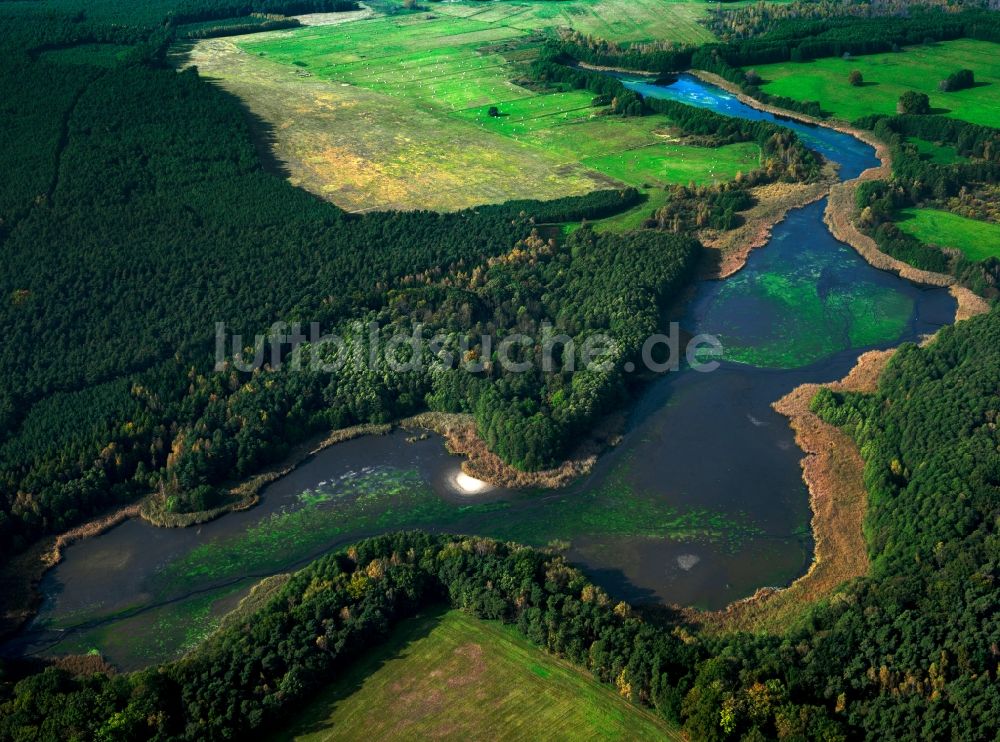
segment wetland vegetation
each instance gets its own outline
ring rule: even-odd
[[[4,187],[0,189],[0,327],[0,553],[10,578],[68,528],[128,504],[109,531],[92,520],[40,584],[44,598],[34,622],[4,646],[0,669],[0,739],[222,739],[237,736],[518,730],[705,739],[983,738],[1000,725],[995,653],[998,365],[1000,314],[970,292],[994,300],[1000,275],[996,207],[1000,145],[995,122],[997,16],[973,1],[961,10],[933,0],[909,13],[895,0],[870,7],[838,2],[738,3],[506,0],[428,4],[326,0],[156,0],[131,8],[117,0],[0,0]],[[539,332],[549,322],[575,340],[600,331],[617,340],[609,370],[506,372],[476,343],[477,373],[397,369],[388,363],[334,374],[291,373],[277,349],[256,372],[211,363],[214,320],[249,338],[277,320],[322,322],[365,351],[360,321],[408,332],[421,325],[444,333],[452,350],[469,338]],[[335,427],[385,425],[423,410],[463,415],[504,465],[531,472],[559,465],[609,412],[630,411],[610,449],[565,489],[458,491],[459,464],[435,436],[411,431],[345,441],[303,459],[295,447]],[[718,372],[630,375],[645,339],[676,317],[687,334],[717,333],[726,351]],[[814,507],[851,510],[815,559],[837,559],[838,543],[866,551],[769,601],[766,591],[727,612],[703,613],[804,574],[813,555],[807,493]],[[793,435],[771,404],[792,392],[796,425],[822,426],[840,475],[803,487]],[[848,373],[864,350],[905,345],[860,384],[821,385]],[[199,522],[242,483],[260,491],[256,507]],[[841,132],[752,107],[744,96],[819,118],[856,119]],[[823,214],[869,261],[934,281],[931,289],[874,268],[826,231]],[[127,517],[151,491],[163,521],[200,525],[167,530]],[[423,710],[443,702],[452,717],[399,713],[385,699],[403,691]],[[22,583],[3,597],[10,622],[31,611]],[[926,93],[927,113],[896,115],[897,99]],[[682,74],[689,66],[713,72],[739,96]],[[791,211],[828,189],[838,171],[835,198]],[[750,224],[759,250],[738,246]]]

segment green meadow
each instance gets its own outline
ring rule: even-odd
[[[669,40],[688,43],[712,42],[714,35],[698,22],[707,16],[708,4],[697,0],[563,0],[557,1],[496,0],[492,2],[463,2],[434,4],[433,12],[457,17],[470,18],[484,23],[527,31],[532,31],[556,27],[571,27],[583,33],[618,42],[658,40]]]
[[[580,669],[538,650],[511,627],[475,619],[460,611],[436,609],[402,623],[388,640],[364,656],[317,697],[276,739],[309,742],[334,739],[492,739],[500,729],[508,739],[684,739],[677,731],[645,710],[628,703],[610,687],[602,685]]]
[[[190,57],[203,74],[218,79],[276,128],[276,154],[289,165],[293,181],[351,210],[375,208],[429,208],[449,210],[515,198],[552,198],[625,185],[658,187],[668,183],[709,183],[755,167],[760,153],[755,146],[694,147],[679,140],[669,120],[661,116],[630,120],[606,116],[587,92],[540,92],[517,86],[518,64],[533,59],[540,42],[533,30],[554,25],[568,12],[579,29],[575,7],[613,24],[622,15],[651,34],[669,13],[695,10],[692,3],[575,1],[555,3],[436,4],[432,12],[387,16],[332,26],[309,27],[199,43]]]
[[[928,93],[933,111],[980,125],[995,126],[1000,119],[1000,46],[991,42],[964,39],[906,48],[902,52],[861,56],[849,59],[829,58],[800,63],[788,62],[754,67],[766,83],[762,88],[770,93],[805,101],[819,101],[824,109],[840,119],[851,120],[874,113],[894,114],[898,97],[909,90]],[[977,84],[974,88],[946,93],[938,90],[939,81],[950,73],[963,68],[973,69]],[[865,83],[860,87],[850,86],[848,74],[855,69],[862,73]]]
[[[968,159],[958,154],[956,148],[950,145],[943,145],[914,137],[907,140],[914,145],[922,158],[936,164],[941,164],[945,165],[963,162],[967,162]]]
[[[967,257],[973,260],[981,260],[991,257],[1000,257],[1000,225],[988,222],[971,219],[942,210],[919,208],[908,208],[900,211],[897,215],[897,227],[925,243],[958,249]]]

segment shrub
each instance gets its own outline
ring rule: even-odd
[[[900,96],[897,106],[897,112],[901,114],[913,114],[924,115],[930,113],[929,97],[925,94],[914,91],[909,91]]]

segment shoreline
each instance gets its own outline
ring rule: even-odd
[[[808,408],[813,397],[822,386],[837,391],[875,392],[881,374],[897,349],[865,352],[843,379],[826,384],[802,384],[771,405],[775,410],[789,419],[797,445],[803,452],[801,463],[812,515],[810,524],[815,546],[809,569],[785,588],[761,587],[752,595],[713,612],[685,611],[692,621],[716,631],[753,630],[778,630],[807,605],[829,595],[843,582],[868,573],[867,542],[862,531],[868,496],[863,480],[864,462],[853,440],[845,432],[822,420]],[[869,133],[837,121],[826,121],[796,112],[785,111],[747,96],[732,83],[712,73],[690,69],[692,76],[728,91],[749,107],[813,125],[826,127],[851,135],[873,147],[880,164],[862,172],[857,178],[831,185],[823,220],[833,237],[851,247],[874,268],[892,272],[915,283],[948,288],[957,303],[954,324],[990,310],[987,301],[959,284],[953,276],[921,270],[881,252],[875,242],[855,226],[855,192],[860,182],[891,176],[892,162],[888,146]],[[936,334],[924,340],[931,343]]]
[[[45,574],[61,562],[65,548],[81,540],[100,535],[131,518],[139,516],[142,500],[120,507],[57,535],[43,538],[27,550],[17,555],[5,564],[0,572],[0,585],[3,597],[0,606],[0,640],[17,633],[36,613],[43,597],[38,588]]]
[[[27,550],[17,555],[0,569],[0,586],[3,597],[0,601],[0,640],[13,635],[35,616],[42,598],[38,586],[47,572],[61,562],[65,548],[81,540],[98,536],[132,518],[139,518],[156,528],[182,528],[203,524],[229,513],[250,509],[259,502],[261,490],[267,485],[289,474],[312,457],[333,445],[367,435],[383,435],[392,431],[393,425],[361,424],[315,436],[295,447],[280,463],[233,486],[229,492],[240,499],[207,511],[174,514],[155,509],[159,496],[155,494],[146,495],[134,502],[101,515],[60,534],[43,538]]]
[[[550,489],[560,488],[590,473],[602,452],[618,444],[624,423],[624,415],[619,413],[605,417],[580,444],[572,454],[557,467],[531,472],[521,471],[507,464],[496,454],[489,449],[476,430],[474,419],[468,414],[424,412],[399,422],[401,428],[421,428],[433,431],[444,438],[446,448],[449,453],[465,457],[460,469],[465,475],[484,482],[492,488],[515,489],[539,487]],[[472,498],[476,494],[466,494]]]
[[[758,203],[739,214],[745,222],[734,229],[719,233],[713,230],[701,230],[697,235],[705,248],[719,252],[719,267],[704,272],[701,278],[705,280],[722,280],[735,274],[744,268],[753,250],[763,247],[770,241],[774,229],[785,220],[792,210],[802,208],[827,197],[836,183],[832,163],[824,164],[824,178],[814,183],[772,183],[752,188],[751,192]]]
[[[844,431],[824,421],[809,409],[811,401],[821,387],[836,391],[875,392],[881,374],[897,349],[869,351],[861,355],[846,376],[835,382],[801,384],[771,406],[788,419],[797,445],[804,452],[800,464],[809,493],[811,515],[810,528],[815,544],[811,563],[807,571],[785,588],[761,587],[751,596],[732,603],[718,611],[696,614],[691,617],[709,628],[721,631],[743,631],[777,630],[805,606],[831,594],[841,583],[867,574],[869,566],[867,546],[863,530],[868,497],[863,478],[864,462],[853,440]]]
[[[159,496],[154,494],[39,543],[9,562],[0,578],[5,594],[16,598],[5,602],[0,621],[0,637],[14,633],[36,613],[40,598],[37,587],[44,574],[61,561],[63,549],[77,541],[103,533],[135,516],[157,527],[172,528],[202,524],[230,512],[249,509],[259,502],[261,490],[330,446],[365,435],[385,435],[396,426],[427,428],[445,437],[447,451],[464,456],[462,472],[497,487],[561,487],[590,472],[602,451],[618,442],[623,415],[607,417],[561,466],[537,472],[522,472],[504,463],[477,434],[471,416],[424,413],[392,424],[355,426],[330,432],[319,443],[301,443],[279,465],[235,485],[229,492],[240,499],[200,513],[175,514],[155,509]],[[848,435],[809,412],[809,402],[820,387],[849,391],[874,390],[878,377],[895,350],[865,352],[845,379],[828,384],[802,384],[772,406],[789,419],[803,456],[801,464],[809,491],[815,549],[809,570],[786,588],[760,588],[754,595],[711,613],[694,612],[694,620],[727,629],[787,618],[781,611],[796,609],[825,595],[846,579],[867,573],[867,547],[860,526],[867,504],[867,492],[855,490],[864,463]],[[861,181],[887,176],[892,168],[888,148],[866,132],[773,107],[744,95],[736,86],[708,72],[690,71],[693,76],[726,90],[754,109],[847,133],[874,147],[880,164],[843,183],[799,184],[795,193],[759,204],[765,213],[755,219],[747,216],[756,206],[743,213],[746,223],[713,239],[731,246],[731,252],[706,242],[707,248],[720,250],[722,260],[715,279],[727,278],[744,267],[751,251],[768,243],[773,230],[792,211],[830,195],[823,221],[835,238],[850,245],[873,267],[894,272],[911,281],[948,288],[958,303],[955,322],[989,310],[985,301],[947,275],[922,271],[880,252],[873,240],[853,226],[854,191]],[[856,533],[843,534],[843,524],[836,528],[830,522],[845,517],[858,517]],[[839,487],[850,484],[847,501]],[[749,238],[736,247],[737,238]]]
[[[711,239],[705,246],[714,249],[730,247],[731,253],[723,252],[718,275],[709,275],[708,278],[727,278],[742,269],[753,250],[764,246],[769,240],[775,227],[783,221],[792,209],[804,207],[825,197],[829,198],[827,206],[828,213],[836,191],[861,180],[885,177],[891,172],[891,159],[888,147],[869,132],[857,129],[843,122],[822,120],[805,114],[780,109],[746,95],[736,85],[713,73],[689,68],[687,74],[734,95],[740,102],[752,108],[780,117],[811,125],[824,127],[850,135],[874,148],[876,157],[880,164],[863,172],[858,178],[843,183],[831,179],[828,172],[825,179],[815,184],[804,184],[805,188],[799,199],[789,199],[784,203],[780,203],[777,211],[768,214],[768,207],[773,205],[763,200],[759,205],[764,213],[755,220],[747,215],[755,210],[756,206],[740,214],[749,221],[729,233],[745,235],[749,240],[744,244],[735,245],[732,237],[727,239],[722,235]],[[875,267],[883,268],[868,259],[861,250],[851,242],[834,233],[835,237],[852,246]],[[849,194],[852,204],[854,184]],[[821,193],[816,186],[822,187]]]
[[[714,631],[779,631],[807,605],[829,596],[845,581],[868,574],[867,542],[863,533],[868,497],[863,478],[864,461],[853,439],[838,427],[824,421],[810,410],[811,401],[821,387],[841,392],[874,393],[881,375],[899,347],[885,350],[874,350],[863,353],[845,377],[834,382],[802,384],[771,405],[774,409],[787,418],[795,434],[795,443],[804,453],[800,463],[808,490],[811,515],[810,527],[815,543],[813,558],[807,571],[784,588],[761,587],[751,596],[734,602],[719,611],[700,612],[685,608],[688,619]],[[958,304],[953,325],[989,311],[989,303],[963,286],[952,285],[948,288]],[[920,344],[925,347],[937,337],[936,333],[925,337]]]
[[[506,464],[488,448],[479,436],[470,415],[426,412],[385,424],[361,424],[316,435],[295,447],[277,464],[230,487],[233,501],[209,510],[190,513],[168,513],[162,509],[161,496],[153,493],[92,519],[61,534],[46,537],[9,561],[0,571],[0,587],[4,596],[0,604],[0,640],[11,637],[36,615],[42,598],[38,588],[46,573],[61,562],[65,548],[81,540],[98,536],[130,519],[139,518],[155,528],[185,528],[204,524],[229,513],[247,510],[257,505],[264,487],[293,472],[301,465],[331,446],[368,435],[385,435],[396,429],[422,428],[441,435],[447,452],[465,457],[460,470],[466,475],[482,481],[488,486],[480,493],[463,493],[471,499],[497,488],[545,487],[554,489],[562,487],[591,471],[601,452],[619,441],[625,416],[616,414],[606,418],[566,461],[556,468],[534,472],[522,472]]]
[[[833,119],[825,120],[797,112],[787,111],[765,103],[743,93],[736,85],[713,73],[691,69],[688,73],[702,81],[720,88],[736,96],[739,101],[755,109],[811,125],[824,127],[850,135],[873,147],[880,164],[864,171],[858,177],[831,186],[823,221],[835,238],[849,245],[867,262],[877,269],[895,273],[901,277],[916,283],[939,287],[947,287],[959,302],[960,311],[955,321],[989,310],[986,301],[968,289],[959,285],[956,278],[950,275],[921,270],[882,252],[873,239],[860,231],[855,224],[855,192],[860,182],[890,177],[892,170],[892,160],[888,145],[875,137],[871,132],[853,127],[849,123]],[[961,314],[971,310],[974,314]]]
[[[151,525],[162,528],[180,528],[203,524],[229,513],[247,510],[258,504],[261,490],[267,485],[289,474],[306,461],[333,445],[369,435],[385,435],[392,431],[393,424],[375,424],[367,423],[338,429],[314,436],[296,446],[278,463],[233,485],[229,490],[231,501],[213,509],[189,513],[167,513],[162,506],[162,496],[156,493],[141,499],[138,516]]]

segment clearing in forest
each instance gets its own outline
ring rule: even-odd
[[[490,739],[501,728],[507,737],[522,739],[683,739],[678,732],[647,711],[627,702],[611,687],[600,684],[578,668],[542,652],[509,627],[473,618],[457,610],[443,611],[439,609],[402,623],[386,643],[379,645],[351,667],[301,713],[293,724],[276,738],[314,741],[330,739]]]
[[[958,249],[969,259],[978,261],[993,257],[1000,258],[1000,225],[989,222],[968,218],[947,211],[925,208],[907,208],[899,211],[895,218],[900,229],[925,243],[937,245],[941,247]]]

